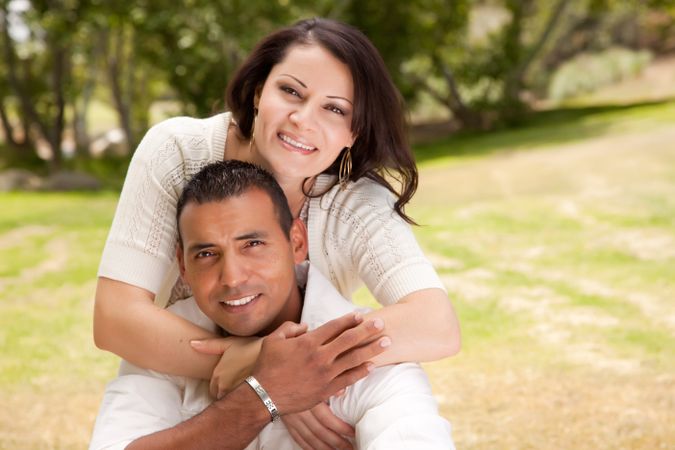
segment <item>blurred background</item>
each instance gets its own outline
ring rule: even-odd
[[[675,448],[675,0],[411,0],[403,1],[205,0],[114,2],[99,0],[1,0],[0,7],[0,399],[0,448],[86,448],[105,383],[115,375],[118,360],[93,346],[91,320],[97,265],[128,163],[139,140],[152,124],[174,115],[206,116],[226,108],[222,97],[230,75],[261,37],[298,19],[317,15],[343,20],[363,30],[379,49],[408,106],[411,137],[421,172],[420,187],[408,211],[421,225],[414,232],[444,281],[462,322],[464,343],[460,356],[427,365],[442,412],[452,422],[458,449]],[[366,290],[357,292],[356,302],[374,304]]]

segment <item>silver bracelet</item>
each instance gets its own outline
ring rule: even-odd
[[[265,389],[262,387],[255,377],[249,376],[244,380],[255,392],[260,398],[269,412],[271,416],[271,421],[276,422],[280,417],[278,410],[276,406]]]

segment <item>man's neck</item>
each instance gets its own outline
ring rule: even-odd
[[[287,321],[299,323],[301,318],[304,299],[304,289],[300,289],[300,286],[294,285],[290,296],[284,308],[270,324],[270,325],[263,330],[257,335],[262,336],[266,336],[273,332],[282,324]]]

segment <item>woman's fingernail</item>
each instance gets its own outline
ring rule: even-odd
[[[379,342],[380,347],[381,347],[385,348],[390,346],[391,344],[391,339],[388,337],[383,337]]]
[[[366,364],[366,368],[368,372],[372,372],[375,368],[375,365],[371,362],[370,362]]]
[[[373,320],[373,327],[378,330],[379,330],[383,329],[384,325],[383,319],[377,318]]]
[[[202,347],[203,345],[203,341],[199,340],[191,340],[190,343],[191,346],[194,347]]]

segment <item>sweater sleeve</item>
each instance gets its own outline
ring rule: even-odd
[[[175,216],[177,201],[187,180],[206,164],[222,157],[227,128],[217,121],[223,121],[223,115],[208,119],[174,118],[160,123],[151,128],[140,143],[131,161],[99,267],[98,275],[131,284],[157,293],[165,279],[165,275],[174,258],[177,235]]]
[[[336,186],[319,199],[314,199],[310,205],[309,236],[310,259],[347,299],[363,281],[377,301],[384,305],[393,304],[410,293],[427,288],[445,289],[429,260],[424,255],[410,227],[393,209],[394,197],[386,188],[365,178],[342,190]]]

